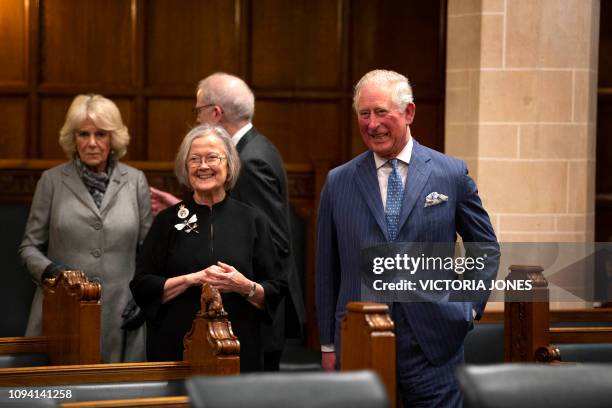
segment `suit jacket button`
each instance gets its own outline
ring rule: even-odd
[[[93,224],[93,228],[97,230],[100,230],[102,227],[102,223],[98,221]]]
[[[91,254],[95,257],[97,258],[101,256],[101,250],[99,249],[95,249],[91,251]]]

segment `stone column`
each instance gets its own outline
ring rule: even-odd
[[[467,160],[471,175],[477,180],[481,196],[490,214],[500,242],[535,242],[588,241],[594,239],[595,157],[595,137],[599,24],[599,0],[448,0],[447,74],[445,140],[446,153]]]

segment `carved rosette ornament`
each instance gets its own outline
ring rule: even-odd
[[[102,288],[100,282],[94,281],[90,281],[82,271],[76,270],[68,270],[63,272],[56,278],[44,280],[43,284],[45,292],[55,293],[60,288],[64,288],[65,292],[81,301],[91,301],[96,302],[100,300]]]

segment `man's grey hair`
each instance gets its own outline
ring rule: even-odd
[[[235,76],[221,72],[217,72],[201,80],[198,85],[197,90],[201,95],[203,104],[215,104],[221,107],[228,122],[234,124],[244,121],[251,121],[254,114],[254,108],[255,102],[253,93],[247,84],[241,79]]]
[[[222,126],[203,125],[199,125],[190,130],[184,138],[178,150],[175,162],[175,174],[179,182],[187,187],[191,190],[193,190],[189,180],[189,171],[187,167],[189,154],[192,144],[196,139],[208,136],[213,136],[219,139],[223,142],[227,164],[227,177],[224,187],[226,192],[235,186],[240,170],[240,161],[238,153],[227,131]]]
[[[359,80],[354,89],[353,106],[357,112],[357,103],[361,91],[364,86],[373,84],[380,85],[387,85],[392,87],[392,91],[391,95],[393,103],[397,106],[399,110],[404,111],[406,107],[409,103],[413,103],[413,98],[412,89],[408,79],[404,76],[396,72],[388,70],[379,70],[381,69],[368,72]]]

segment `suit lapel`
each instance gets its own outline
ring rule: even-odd
[[[400,231],[417,203],[418,197],[425,186],[431,173],[430,158],[423,147],[414,140],[413,148],[409,166],[406,184],[404,191],[404,199],[400,215],[399,226]]]
[[[107,208],[113,201],[118,192],[124,187],[127,182],[127,171],[118,161],[114,170],[113,171],[103,198],[100,209],[100,213],[103,214]]]
[[[374,158],[372,152],[368,152],[356,165],[356,172],[355,176],[357,185],[376,221],[381,230],[384,234],[387,240],[388,240],[387,228],[384,216],[384,211],[380,195],[380,191]]]
[[[96,216],[100,218],[100,212],[95,204],[91,195],[85,186],[78,173],[73,162],[66,166],[65,166],[62,172],[63,177],[62,181],[71,192],[83,203],[85,207],[89,208]]]

